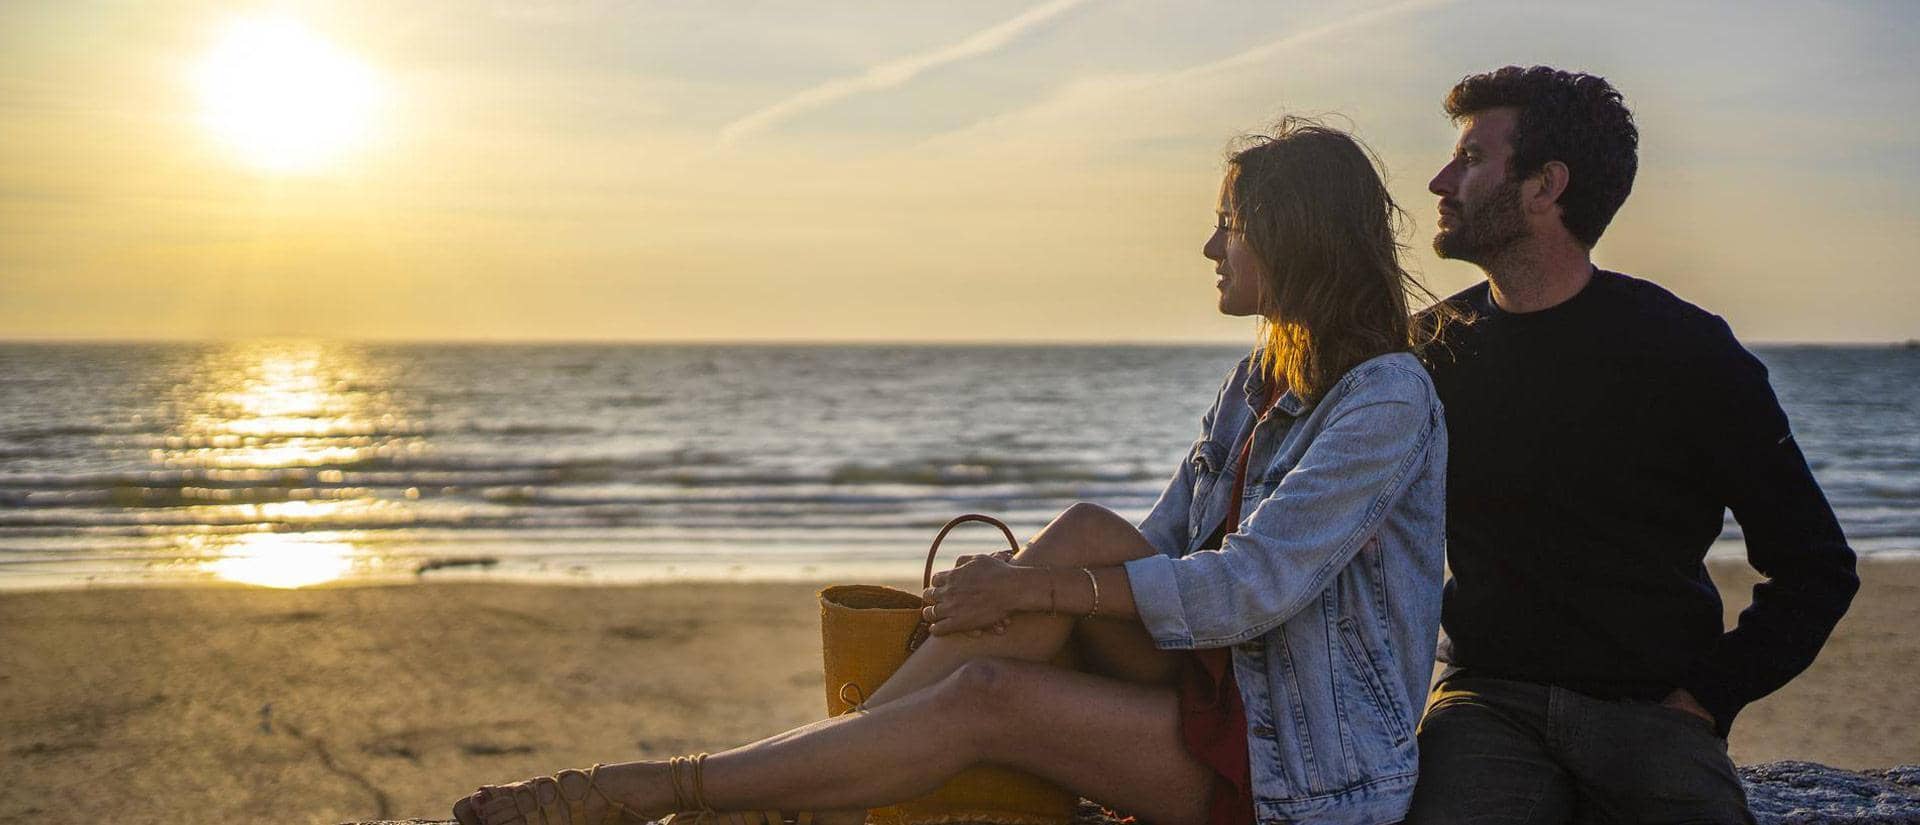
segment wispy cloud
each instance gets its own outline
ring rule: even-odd
[[[727,124],[720,130],[719,145],[731,145],[796,115],[863,93],[898,87],[929,69],[991,53],[1000,49],[1024,33],[1083,4],[1087,0],[1051,0],[1006,21],[978,32],[962,40],[931,51],[894,60],[874,66],[857,76],[836,79],[804,90],[774,104]]]
[[[961,145],[992,131],[1016,131],[1036,120],[1052,121],[1063,120],[1076,124],[1072,132],[1078,136],[1086,134],[1082,113],[1115,111],[1113,100],[1173,89],[1184,97],[1210,86],[1202,82],[1229,73],[1263,65],[1298,48],[1344,32],[1376,25],[1406,15],[1454,4],[1461,0],[1401,0],[1308,28],[1298,30],[1218,60],[1163,72],[1090,78],[1069,83],[1052,96],[1030,106],[1007,112],[929,139],[924,145]]]
[[[1301,45],[1338,33],[1371,25],[1406,14],[1452,4],[1459,0],[1403,0],[1290,34],[1219,60],[1152,77],[1152,83],[1175,82],[1199,79],[1219,73],[1261,64]]]

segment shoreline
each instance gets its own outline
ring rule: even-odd
[[[815,583],[513,584],[477,581],[393,585],[343,584],[285,591],[221,583],[0,592],[0,739],[12,781],[0,784],[0,819],[82,823],[119,819],[308,822],[445,816],[446,805],[481,782],[503,781],[568,766],[718,749],[814,720],[824,711]],[[1920,761],[1920,633],[1920,561],[1862,559],[1862,593],[1813,668],[1785,688],[1745,710],[1736,723],[1729,751],[1742,764],[1798,758],[1856,770]],[[1710,562],[1733,620],[1756,577],[1738,559]]]
[[[601,559],[594,568],[552,565],[547,556],[502,554],[473,557],[425,554],[384,560],[373,566],[394,568],[392,572],[370,573],[356,570],[333,579],[290,589],[321,589],[468,584],[574,587],[636,587],[669,585],[799,584],[830,581],[897,582],[916,581],[925,559],[906,556],[894,559],[804,560],[735,558],[713,561],[689,560],[677,557],[670,561],[643,557]],[[230,578],[205,570],[189,575],[146,572],[138,568],[105,572],[66,571],[7,573],[8,566],[0,563],[0,594],[121,589],[222,587],[249,588],[273,585]],[[1920,539],[1851,540],[1862,564],[1920,562]],[[1746,548],[1741,539],[1721,540],[1714,544],[1705,560],[1711,570],[1745,568]],[[944,557],[998,546],[987,544],[962,547],[957,543]]]

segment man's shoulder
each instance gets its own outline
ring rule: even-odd
[[[1442,303],[1463,304],[1469,304],[1484,299],[1490,288],[1490,282],[1484,279],[1444,299]]]
[[[1655,350],[1676,354],[1724,353],[1729,346],[1738,347],[1731,329],[1724,319],[1710,311],[1680,297],[1662,285],[1647,279],[1605,270],[1596,270],[1595,283],[1605,297],[1608,314],[1623,326],[1624,338],[1639,341]]]
[[[1764,364],[1738,340],[1729,324],[1721,317],[1678,296],[1657,283],[1617,273],[1604,272],[1599,275],[1608,278],[1621,306],[1610,308],[1623,326],[1607,356],[1619,363],[1629,363],[1642,372],[1641,379],[1651,384],[1665,384],[1697,397],[1720,395],[1745,395],[1767,386],[1768,372]]]
[[[1481,321],[1489,315],[1491,304],[1490,282],[1483,280],[1416,313],[1413,321],[1423,342],[1418,349],[1418,358],[1428,370],[1436,372],[1445,371],[1461,365],[1464,352],[1473,348],[1471,341],[1477,337]]]
[[[1420,316],[1436,316],[1444,326],[1468,326],[1479,316],[1483,314],[1491,303],[1490,282],[1483,280],[1441,300],[1432,307],[1421,311]]]

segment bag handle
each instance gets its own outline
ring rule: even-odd
[[[1010,529],[1005,523],[993,517],[982,514],[966,514],[957,517],[948,522],[935,537],[929,550],[923,576],[923,588],[930,587],[934,560],[942,540],[957,526],[970,522],[980,522],[990,524],[999,529],[1008,541],[1011,549],[1017,553],[1021,547]]]
[[[996,518],[982,514],[966,514],[954,518],[941,529],[934,539],[929,549],[923,575],[923,589],[930,587],[934,561],[940,545],[949,532],[959,525],[970,522],[980,522],[989,524],[999,529],[1006,538],[1011,549],[1017,552],[1020,548],[1017,540],[1008,526]],[[910,656],[925,640],[930,632],[930,625],[923,616],[910,633],[906,643],[906,650]]]

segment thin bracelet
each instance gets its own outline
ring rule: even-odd
[[[1095,617],[1099,613],[1100,599],[1099,589],[1097,579],[1091,569],[1082,567],[1082,572],[1086,574],[1092,587],[1093,596],[1091,609],[1081,618],[1085,619],[1090,619]]]

